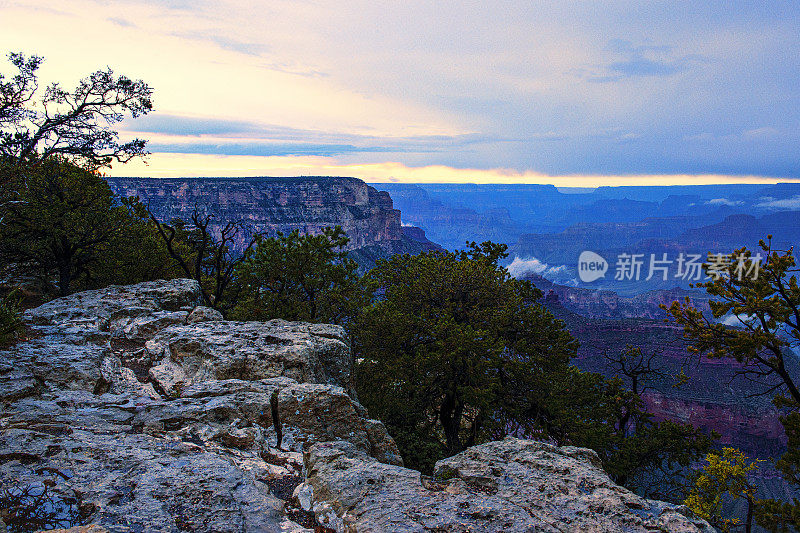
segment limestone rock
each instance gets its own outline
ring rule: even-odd
[[[336,442],[315,444],[305,455],[308,481],[313,487],[316,505],[326,501],[342,521],[344,530],[349,532],[378,531],[408,532],[447,531],[498,532],[504,531],[537,532],[647,532],[651,531],[712,533],[713,529],[704,521],[689,517],[688,509],[662,502],[644,499],[614,484],[600,468],[596,454],[588,450],[509,438],[471,448],[436,465],[434,483],[423,484],[419,472],[377,462],[350,443]]]
[[[192,309],[201,304],[200,286],[195,280],[185,279],[175,280],[146,282],[127,286],[110,286],[102,289],[86,291],[55,299],[25,313],[26,318],[35,324],[42,326],[51,325],[66,329],[70,327],[93,326],[102,329],[109,326],[111,320],[123,317],[133,317],[156,311],[178,311],[184,308]]]
[[[255,380],[283,376],[302,382],[333,384],[343,387],[353,396],[354,392],[352,377],[352,357],[344,330],[337,326],[287,322],[282,320],[273,320],[266,322],[203,322],[182,326],[173,326],[160,331],[148,346],[149,351],[168,353],[172,361],[179,364],[192,382],[226,379],[244,379]]]
[[[142,283],[123,287],[113,286],[103,289],[83,292],[57,299],[25,312],[24,319],[32,332],[31,339],[17,344],[0,353],[0,395],[18,396],[21,390],[31,391],[35,383],[40,386],[35,390],[58,389],[76,389],[102,392],[109,391],[136,390],[149,396],[152,387],[136,385],[129,370],[137,370],[126,366],[121,371],[116,359],[123,355],[132,356],[134,351],[142,349],[138,345],[158,330],[170,324],[183,322],[189,313],[179,308],[194,308],[200,301],[199,285],[194,280],[173,280]],[[129,349],[130,354],[117,353]],[[3,368],[15,369],[13,374]],[[141,377],[146,378],[146,369]]]
[[[301,531],[302,527],[287,520],[283,502],[272,495],[271,484],[300,476],[299,453],[276,450],[271,444],[270,398],[272,390],[301,386],[285,377],[257,382],[240,381],[210,382],[188,387],[180,398],[163,402],[129,393],[96,395],[89,391],[72,390],[54,391],[51,398],[26,397],[6,406],[0,419],[0,484],[27,486],[52,483],[54,492],[62,501],[75,500],[75,506],[87,509],[92,522],[113,531],[123,524],[135,530],[254,531]],[[341,439],[352,439],[354,448],[367,440],[364,419],[353,418],[348,425],[342,415],[330,436]],[[297,417],[301,427],[284,426],[291,444],[315,443],[318,420]],[[339,395],[343,389],[329,385],[320,385],[320,391],[301,389],[303,395]],[[343,404],[350,415],[361,409]]]
[[[381,421],[368,419],[365,423],[369,445],[369,455],[376,458],[382,462],[399,466],[403,466],[403,461],[396,443],[390,435]]]
[[[434,479],[449,476],[462,481],[471,489],[493,494],[522,507],[543,520],[558,524],[571,524],[581,531],[647,531],[655,529],[665,531],[713,531],[704,521],[691,518],[687,508],[663,502],[645,499],[613,483],[607,474],[602,470],[599,458],[593,450],[568,446],[559,447],[544,443],[508,438],[503,441],[497,441],[474,447],[453,457],[438,462],[434,471]]]
[[[139,382],[133,370],[129,368],[122,366],[120,358],[112,356],[105,356],[101,363],[101,378],[95,386],[94,393],[101,393],[109,392],[113,394],[119,394],[130,393],[136,396],[146,397],[152,399],[156,399],[160,398],[151,384]]]
[[[20,379],[29,383],[30,378],[49,387],[72,389],[93,390],[102,376],[101,372],[102,360],[111,352],[106,345],[85,342],[85,338],[80,339],[46,335],[15,345],[4,351],[0,351],[0,380],[12,379],[11,374],[16,375],[13,387],[23,386]]]
[[[396,445],[381,424],[369,419],[363,407],[347,395],[341,387],[318,384],[300,384],[288,378],[273,378],[259,381],[219,380],[194,384],[183,390],[180,397],[173,400],[144,404],[136,412],[133,425],[152,435],[175,432],[184,436],[192,435],[203,440],[217,440],[229,447],[248,449],[260,442],[269,447],[275,446],[270,402],[273,392],[278,391],[278,413],[284,432],[284,449],[301,452],[304,446],[323,441],[346,440],[379,460],[402,464]],[[381,445],[372,445],[375,440]]]
[[[128,340],[142,343],[151,339],[159,331],[171,325],[183,324],[187,319],[190,314],[186,311],[160,311],[133,318],[121,327],[121,334]]]
[[[218,312],[201,306],[198,283],[190,280],[171,280],[90,291],[55,300],[24,314],[32,337],[0,352],[0,486],[23,490],[47,487],[49,497],[66,519],[57,523],[77,526],[69,533],[111,531],[195,531],[310,532],[290,519],[285,507],[295,487],[303,482],[301,450],[320,440],[344,440],[383,459],[398,453],[391,438],[339,384],[351,389],[352,358],[344,332],[340,327],[272,321],[266,324],[222,321]],[[271,400],[277,392],[283,447],[277,450]],[[314,520],[311,501],[304,517]],[[326,520],[338,520],[329,512],[319,516]],[[227,375],[243,379],[216,379]]]
[[[340,440],[347,440],[382,462],[391,464],[402,465],[402,460],[398,449],[381,422],[367,419],[366,410],[359,404],[353,401],[342,388],[316,384],[304,383],[281,389],[278,398],[280,412],[282,421],[291,426],[303,428],[311,433],[313,442]]]
[[[190,313],[186,321],[187,324],[194,324],[200,322],[219,322],[223,321],[223,317],[222,313],[212,308],[203,306],[198,306]]]
[[[7,402],[35,394],[37,390],[38,383],[32,373],[26,369],[18,369],[8,368],[6,371],[0,374],[0,402]]]
[[[149,377],[164,397],[171,399],[177,398],[181,393],[187,383],[188,379],[180,366],[167,359],[159,364],[149,369]]]

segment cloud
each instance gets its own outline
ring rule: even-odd
[[[171,34],[179,38],[197,41],[204,41],[212,43],[221,49],[240,53],[253,56],[260,56],[269,50],[268,46],[262,43],[256,42],[248,42],[232,37],[213,33],[201,32],[175,32]]]
[[[405,136],[367,135],[342,132],[308,129],[261,123],[255,121],[226,119],[209,116],[200,117],[162,113],[154,113],[123,122],[123,127],[127,132],[160,134],[179,136],[200,136],[209,135],[224,136],[231,135],[242,136],[253,134],[263,139],[328,142],[381,142],[387,139],[397,142],[422,145],[426,144],[465,145],[492,141],[484,136],[468,135],[427,135]],[[497,143],[503,139],[496,139]]]
[[[610,0],[600,9],[593,3],[505,2],[500,9],[487,3],[462,3],[457,6],[419,0],[395,3],[273,0],[266,3],[237,0],[69,0],[0,0],[0,46],[39,53],[47,58],[42,74],[68,84],[105,65],[153,85],[157,110],[173,115],[211,115],[232,124],[199,124],[210,135],[302,143],[405,148],[390,160],[373,151],[351,152],[347,164],[401,163],[409,167],[444,167],[482,170],[504,168],[554,175],[707,175],[800,177],[800,105],[800,86],[792,81],[800,78],[800,13],[785,3],[735,3],[721,11],[706,1],[630,10],[630,2]],[[248,129],[246,122],[277,125],[288,130],[274,135]],[[75,28],[92,28],[74,40]],[[617,131],[617,136],[594,136],[601,131]],[[406,141],[416,136],[428,136],[428,141]],[[436,147],[433,135],[447,137]],[[466,144],[466,133],[480,140]],[[153,142],[174,142],[152,135]],[[172,167],[149,170],[166,174]],[[174,135],[197,136],[189,130]]]
[[[782,179],[760,176],[739,176],[704,174],[641,174],[623,175],[577,174],[561,175],[527,171],[521,172],[505,168],[480,169],[476,168],[458,168],[441,165],[411,166],[395,161],[385,161],[373,163],[343,162],[343,157],[295,156],[247,156],[192,153],[159,153],[150,147],[153,152],[145,161],[135,160],[125,165],[115,165],[109,175],[118,176],[181,177],[200,176],[234,177],[239,176],[300,176],[304,175],[323,176],[351,176],[370,182],[445,183],[516,183],[549,184],[564,187],[587,187],[627,185],[700,185],[742,183],[773,184],[781,182],[800,182],[800,179]]]
[[[202,0],[132,0],[131,3],[139,3],[145,5],[149,5],[166,8],[171,10],[190,11],[199,11],[205,2]]]
[[[553,276],[565,273],[567,269],[566,265],[552,266],[542,262],[535,257],[531,257],[523,259],[517,256],[507,267],[510,274],[515,277],[521,277],[525,275],[533,273],[544,277]]]
[[[143,133],[158,133],[172,135],[218,135],[248,133],[258,131],[260,127],[255,123],[242,120],[230,120],[207,117],[201,118],[156,113],[143,116],[127,121],[124,125],[127,131]]]
[[[106,20],[121,27],[128,28],[135,28],[136,24],[126,19],[119,17],[110,17]]]
[[[308,68],[295,64],[286,62],[282,63],[277,62],[275,63],[264,64],[264,68],[278,72],[309,78],[322,78],[327,77],[331,74],[312,68]]]
[[[743,322],[745,323],[753,318],[749,315],[744,315],[728,314],[718,319],[718,322],[724,324],[728,326],[734,326],[743,327]]]
[[[150,151],[169,153],[184,153],[263,156],[284,155],[333,155],[347,153],[430,153],[454,147],[462,147],[466,149],[472,145],[490,142],[512,142],[511,140],[493,139],[469,134],[452,136],[428,135],[393,137],[374,135],[362,135],[343,132],[314,130],[259,123],[251,121],[154,113],[128,121],[124,124],[126,133],[139,136],[155,136],[149,146]]]
[[[777,199],[769,197],[762,198],[762,201],[755,206],[757,207],[780,210],[789,210],[800,209],[800,195],[796,195],[790,198]]]
[[[695,65],[707,61],[701,55],[691,54],[675,57],[671,46],[662,45],[658,46],[649,45],[635,46],[629,41],[616,39],[608,42],[608,50],[621,58],[589,71],[585,76],[589,81],[600,82],[612,82],[628,78],[645,77],[665,77],[687,71]]]
[[[775,137],[781,133],[776,129],[771,127],[761,127],[748,130],[743,132],[742,136],[746,138],[764,138]]]
[[[735,201],[725,198],[715,198],[704,202],[708,205],[731,206],[737,206],[745,204],[743,201]]]
[[[403,148],[374,147],[358,147],[353,145],[335,144],[287,143],[176,143],[172,144],[162,143],[148,144],[148,149],[153,152],[187,154],[202,154],[232,156],[254,156],[261,157],[306,155],[317,156],[330,156],[351,153],[380,152],[401,152]]]

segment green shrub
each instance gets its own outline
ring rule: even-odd
[[[20,298],[14,292],[0,299],[0,346],[11,344],[16,340],[23,328],[23,324],[21,318],[22,310],[20,304]]]

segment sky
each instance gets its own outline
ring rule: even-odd
[[[774,182],[800,179],[800,13],[796,1],[648,1],[608,0],[600,2],[337,1],[151,0],[0,1],[0,52],[20,51],[45,57],[41,78],[70,86],[92,71],[110,66],[117,72],[148,82],[155,89],[153,114],[122,123],[122,138],[148,138],[151,154],[146,161],[114,166],[109,174],[123,176],[351,175],[369,181],[509,183],[553,183],[560,186]]]

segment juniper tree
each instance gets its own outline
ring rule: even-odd
[[[793,250],[774,250],[769,235],[766,241],[760,241],[760,252],[756,255],[746,248],[735,249],[715,280],[699,284],[712,298],[709,302],[713,316],[706,316],[687,301],[673,303],[668,312],[684,328],[685,336],[692,341],[691,352],[711,358],[736,361],[740,365],[736,372],[753,381],[760,387],[756,394],[772,396],[774,404],[785,411],[782,420],[788,439],[788,449],[776,464],[788,482],[800,488],[800,385],[797,381],[797,363],[795,354],[800,346],[800,290],[796,274],[798,270]],[[756,519],[762,526],[772,529],[800,528],[800,502],[796,499],[791,502],[764,500],[756,502]],[[723,317],[734,320],[734,327],[723,322]]]
[[[52,156],[61,156],[91,171],[109,166],[113,161],[124,162],[145,154],[145,140],[137,139],[122,142],[113,127],[129,115],[134,118],[152,111],[152,89],[143,81],[116,74],[109,68],[97,71],[82,79],[74,89],[68,91],[57,82],[41,88],[38,73],[44,58],[11,52],[7,57],[16,71],[13,75],[0,73],[0,179],[0,185]]]
[[[263,320],[273,318],[342,324],[349,323],[369,300],[369,296],[357,272],[358,264],[348,257],[346,246],[350,240],[340,226],[325,229],[318,235],[301,235],[298,230],[268,238],[258,237],[255,244],[236,269],[237,280],[241,289],[237,303],[232,314],[235,318],[245,320]]]

